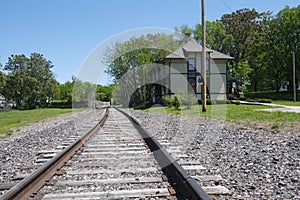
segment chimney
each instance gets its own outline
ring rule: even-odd
[[[191,37],[191,33],[185,33],[184,36],[184,42],[186,43],[190,41],[191,40],[190,35]]]

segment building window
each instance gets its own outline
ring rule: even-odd
[[[209,71],[209,58],[206,58],[206,71]]]
[[[209,62],[209,58],[207,58],[206,61],[206,76],[209,77],[210,72],[209,65],[210,67]]]
[[[193,58],[189,58],[188,61],[188,70],[191,71],[195,71],[196,67],[195,69],[195,59]]]

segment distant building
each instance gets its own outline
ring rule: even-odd
[[[0,94],[0,108],[8,107],[12,107],[16,106],[14,102],[7,102],[7,101],[4,96],[1,96]]]
[[[0,95],[0,107],[5,107],[7,103],[5,97],[4,97]]]
[[[156,67],[152,69],[153,82],[156,83],[155,90],[155,97],[157,100],[163,96],[175,94],[178,92],[185,93],[194,93],[198,99],[202,99],[202,69],[201,65],[202,51],[202,46],[189,39],[189,36],[185,44],[158,62]],[[207,55],[206,56],[207,60],[206,61],[207,93],[209,98],[221,100],[227,99],[227,62],[234,58],[211,49],[206,48]]]

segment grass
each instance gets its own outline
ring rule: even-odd
[[[18,127],[23,126],[29,125],[30,123],[49,118],[54,117],[55,117],[62,114],[71,113],[73,109],[67,109],[47,108],[49,109],[45,109],[25,110],[23,111],[15,110],[3,112],[0,112],[0,137],[4,137],[11,134],[13,131],[12,129],[16,127],[18,131]]]
[[[193,106],[192,109],[187,109],[184,107],[180,107],[180,110],[175,110],[174,108],[160,107],[154,107],[144,110],[148,112],[164,113],[175,114],[179,114],[191,117],[208,117],[225,120],[229,122],[243,122],[247,124],[256,123],[256,122],[265,123],[271,126],[272,129],[277,130],[280,125],[288,124],[298,122],[300,121],[300,114],[296,113],[272,112],[260,111],[260,109],[272,108],[271,106],[253,105],[247,105],[239,104],[241,105],[229,104],[222,105],[207,105],[207,112],[201,112],[201,106]],[[287,102],[283,102],[283,104],[290,104]]]
[[[276,104],[284,105],[289,106],[300,106],[300,101],[295,101],[297,102],[291,101],[286,101],[278,100],[274,100],[273,103]]]

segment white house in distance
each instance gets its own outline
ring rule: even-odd
[[[157,99],[165,95],[171,95],[178,92],[185,93],[194,93],[200,101],[202,97],[202,69],[201,65],[202,53],[202,46],[191,40],[188,35],[184,44],[176,50],[158,62],[157,66],[153,68],[153,83],[156,83],[155,90],[155,95]],[[207,89],[207,93],[209,98],[217,100],[223,100],[227,99],[227,62],[233,58],[217,51],[207,48],[206,49],[207,55],[206,55]]]

